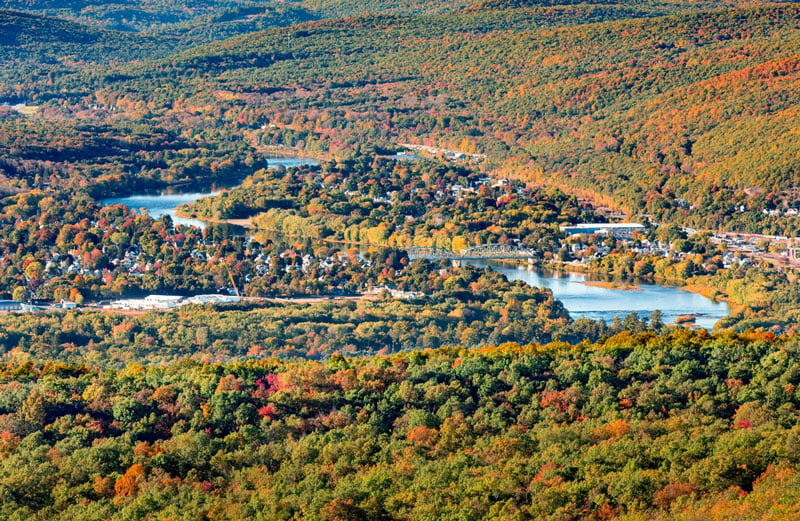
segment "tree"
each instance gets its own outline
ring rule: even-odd
[[[29,294],[27,289],[21,286],[16,286],[12,292],[12,300],[18,301],[22,302],[27,300]]]
[[[651,313],[650,318],[649,325],[651,329],[659,330],[663,328],[664,324],[661,310],[656,309]]]
[[[44,268],[41,262],[37,261],[31,261],[25,268],[25,273],[29,280],[36,280],[41,278]]]
[[[124,496],[135,495],[138,491],[144,479],[145,474],[143,466],[137,463],[131,466],[120,478],[118,478],[114,486],[114,490],[118,496]]]

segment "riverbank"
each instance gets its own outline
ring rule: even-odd
[[[183,183],[176,183],[168,186],[154,187],[152,191],[147,189],[132,193],[128,190],[126,196],[100,197],[99,202],[104,205],[113,204],[124,204],[130,208],[135,209],[144,208],[153,218],[157,219],[164,215],[168,215],[174,219],[177,224],[193,225],[201,228],[213,223],[233,225],[248,229],[253,227],[249,219],[219,219],[207,217],[199,217],[182,210],[184,205],[188,206],[204,197],[213,197],[217,195],[223,190],[231,190],[240,185],[251,174],[242,174],[212,180],[206,179],[195,181],[189,184]],[[290,167],[319,164],[320,159],[303,157],[288,156],[280,158],[267,158],[268,168],[275,168],[279,165]]]
[[[521,269],[505,269],[504,266],[519,267],[521,262],[493,263],[477,261],[466,263],[483,268],[488,267],[503,274],[512,280],[522,280],[533,287],[545,287],[551,290],[555,298],[562,302],[572,317],[576,319],[582,317],[610,322],[617,317],[625,317],[633,312],[643,318],[660,309],[666,322],[688,313],[697,313],[701,318],[697,324],[710,330],[717,321],[728,314],[727,304],[712,301],[704,297],[666,285],[654,285],[640,284],[638,280],[616,281],[590,278],[588,267],[579,263],[563,263],[549,262],[544,265],[555,269],[552,274],[525,267]],[[258,237],[259,242],[263,242],[273,235],[279,235],[278,240],[302,239],[334,245],[341,245],[341,249],[356,248],[360,251],[390,247],[385,244],[370,244],[358,241],[347,241],[335,235],[326,238],[303,235],[288,235],[279,230],[271,230],[255,227],[256,219],[205,219],[196,217],[197,213],[186,207],[178,208],[177,202],[185,203],[187,198],[197,200],[207,194],[193,194],[188,196],[165,196],[152,202],[154,207],[161,209],[172,206],[166,211],[179,218],[194,218],[204,226],[210,223],[221,223],[239,226]],[[293,159],[297,164],[305,160]]]
[[[189,212],[182,211],[181,209],[183,205],[176,207],[174,215],[182,219],[197,221],[209,224],[226,224],[243,228],[249,230],[255,229],[249,218],[243,219],[223,219],[199,216]]]
[[[535,287],[544,287],[552,291],[554,297],[564,305],[573,319],[585,318],[613,322],[617,316],[621,319],[635,312],[640,318],[647,318],[655,311],[660,311],[664,322],[671,323],[678,317],[690,313],[698,315],[697,326],[711,330],[720,319],[729,316],[729,306],[724,302],[714,301],[696,292],[690,292],[674,286],[641,283],[593,281],[585,274],[562,270],[550,271],[529,268],[518,262],[478,261],[469,263],[480,268],[488,267],[501,273],[511,280],[518,280]]]
[[[732,306],[736,305],[719,289],[714,287],[683,280],[668,279],[661,277],[654,277],[645,279],[634,279],[634,283],[651,284],[668,287],[672,287],[703,296],[715,302],[724,302]],[[576,273],[592,277],[613,278],[615,274],[589,269],[588,265],[582,263],[558,261],[553,260],[540,265],[542,270],[557,273]],[[621,282],[596,280],[598,281],[587,282],[587,285],[619,285],[616,289],[624,289],[629,284]],[[697,279],[696,276],[689,280]]]

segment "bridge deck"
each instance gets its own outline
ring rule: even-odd
[[[422,258],[430,260],[489,260],[518,259],[531,259],[536,257],[536,252],[532,250],[506,245],[481,245],[467,248],[459,252],[454,252],[443,248],[431,247],[412,247],[406,248],[409,258],[413,259]]]

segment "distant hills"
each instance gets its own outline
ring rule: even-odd
[[[124,61],[145,56],[153,58],[170,52],[171,46],[166,41],[140,35],[97,28],[62,19],[0,9],[0,59],[19,59],[30,63],[72,60],[97,62]]]
[[[797,180],[800,157],[798,94],[800,90],[800,3],[638,1],[571,5],[537,1],[421,2],[418,15],[381,14],[329,20],[315,18],[375,10],[398,11],[392,3],[289,2],[270,11],[292,27],[270,29],[190,48],[166,58],[171,51],[270,22],[260,16],[262,5],[232,6],[231,10],[161,26],[161,36],[109,32],[54,20],[42,34],[17,30],[23,15],[2,15],[9,28],[2,53],[40,45],[53,55],[73,51],[150,59],[103,69],[88,66],[66,83],[46,85],[39,79],[20,85],[20,95],[52,96],[55,91],[108,109],[121,99],[148,109],[129,116],[179,131],[200,114],[237,136],[245,133],[260,143],[295,147],[338,155],[367,144],[388,146],[411,141],[488,154],[487,167],[539,184],[552,185],[632,213],[699,227],[723,227],[780,233],[800,230],[798,219],[783,216],[800,202]]]
[[[453,13],[466,10],[480,11],[579,5],[593,5],[631,9],[652,14],[667,14],[693,10],[750,6],[765,2],[741,0],[669,0],[653,1],[631,0],[211,0],[203,2],[195,0],[0,0],[0,8],[54,16],[108,29],[121,31],[179,35],[188,42],[201,43],[274,27],[283,27],[306,21],[376,14],[433,15]]]
[[[632,8],[587,5],[468,11],[432,17],[380,16],[318,22],[252,34],[189,50],[159,65],[164,74],[180,85],[188,77],[202,76],[204,81],[184,87],[183,94],[206,102],[213,90],[237,92],[227,100],[214,99],[215,104],[258,115],[258,121],[276,123],[283,131],[308,132],[309,138],[335,150],[367,141],[417,140],[488,153],[491,162],[509,174],[541,184],[553,184],[626,210],[698,226],[718,227],[725,224],[778,231],[792,224],[763,218],[765,209],[784,208],[797,203],[794,192],[800,160],[797,95],[800,90],[800,5],[786,4],[641,18]],[[143,67],[137,67],[129,81],[104,87],[109,94],[121,87],[149,97],[156,88]],[[260,96],[266,86],[273,95]]]
[[[113,0],[109,1],[89,0],[0,0],[0,8],[27,11],[75,20],[84,23],[116,30],[135,32],[178,33],[192,39],[216,39],[277,26],[286,26],[312,19],[335,18],[346,16],[387,13],[420,14],[442,13],[469,6],[471,0],[454,0],[440,1],[424,0],[356,1],[308,0],[304,1],[212,0],[205,2],[194,0]]]
[[[190,0],[113,0],[109,1],[97,0],[1,0],[0,7],[8,9],[29,11],[76,20],[89,24],[98,25],[117,30],[136,31],[158,28],[167,25],[176,24],[216,13],[223,10],[249,4],[247,2],[216,0],[205,2]]]
[[[78,0],[72,1],[34,0],[30,1],[3,0],[0,4],[0,8],[28,12],[67,19],[94,27],[134,33],[139,32],[164,36],[180,36],[184,46],[278,26],[287,26],[320,17],[293,2],[253,2],[234,0],[199,2],[188,0],[147,0],[134,2],[125,0],[107,2]]]

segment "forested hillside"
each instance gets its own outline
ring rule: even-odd
[[[166,54],[171,49],[165,42],[143,36],[95,28],[61,19],[5,10],[0,10],[0,59],[7,65],[12,59],[42,65],[54,63],[78,65],[82,62],[101,63],[110,63],[146,57],[151,58]],[[10,76],[13,71],[4,71],[4,76]]]
[[[800,367],[798,274],[784,256],[792,242],[687,230],[683,226],[800,234],[800,3],[725,0],[412,0],[306,0],[279,2],[240,0],[0,0],[0,19],[0,515],[4,521],[267,520],[794,521],[800,517]],[[681,284],[730,305],[731,314],[714,325],[716,334],[685,325],[705,316],[683,306],[667,320],[658,309],[594,322],[565,307],[551,291],[508,279],[480,250],[527,268],[580,269],[603,277],[585,280],[583,288],[637,292],[640,283]],[[178,208],[178,215],[206,219],[205,227],[176,224],[168,213],[157,218],[108,198],[171,189],[214,191]],[[569,234],[561,225],[612,220],[615,207],[648,224],[622,233]],[[270,165],[274,155],[306,155],[290,167]]]
[[[96,0],[4,0],[0,4],[3,8],[37,12],[54,16],[69,18],[86,23],[124,31],[157,30],[163,27],[184,23],[222,12],[231,11],[244,6],[274,5],[278,2],[250,2],[238,0],[216,0],[208,2],[193,0],[114,0],[108,1]]]
[[[798,461],[798,343],[765,335],[711,337],[707,334],[679,331],[664,337],[619,335],[597,345],[504,346],[473,351],[455,348],[360,360],[335,356],[324,362],[281,362],[271,359],[225,365],[190,363],[100,371],[84,366],[22,361],[0,365],[0,494],[0,515],[7,520],[193,519],[446,520],[707,520],[754,519],[795,520],[800,512]]]
[[[582,22],[631,17],[628,8],[588,5],[526,8],[505,11],[481,10],[436,17],[368,17],[355,20],[318,22],[245,36],[189,51],[161,62],[125,68],[99,79],[93,100],[106,107],[123,98],[146,102],[150,120],[185,118],[204,112],[226,126],[246,130],[269,125],[257,138],[263,143],[311,146],[336,154],[364,142],[416,141],[487,153],[489,164],[522,179],[559,186],[661,220],[674,219],[688,225],[718,227],[736,219],[741,227],[758,228],[764,210],[796,206],[797,146],[798,38],[800,34],[800,6],[783,5],[587,24]],[[796,219],[787,218],[782,230],[797,229]]]
[[[300,148],[323,155],[344,155],[365,142],[391,147],[399,142],[421,142],[467,152],[487,153],[486,167],[534,183],[552,185],[634,213],[693,226],[787,233],[799,229],[796,216],[766,225],[765,212],[784,212],[800,205],[796,183],[798,151],[796,94],[799,80],[800,8],[795,3],[706,11],[707,3],[692,9],[680,2],[559,5],[493,2],[441,15],[411,16],[370,16],[349,20],[318,21],[241,36],[162,59],[95,70],[91,63],[164,55],[192,40],[175,28],[168,37],[124,36],[54,20],[4,12],[5,40],[2,50],[10,59],[23,60],[0,86],[0,99],[54,100],[60,111],[89,106],[116,112],[115,118],[157,127],[162,132],[214,129],[212,140]],[[201,40],[238,32],[239,17],[220,14],[181,26]],[[313,17],[286,6],[272,12],[289,24]],[[32,64],[49,61],[56,64],[46,77]],[[245,31],[259,26],[252,20],[239,28]],[[199,117],[207,122],[200,129],[193,124]]]

